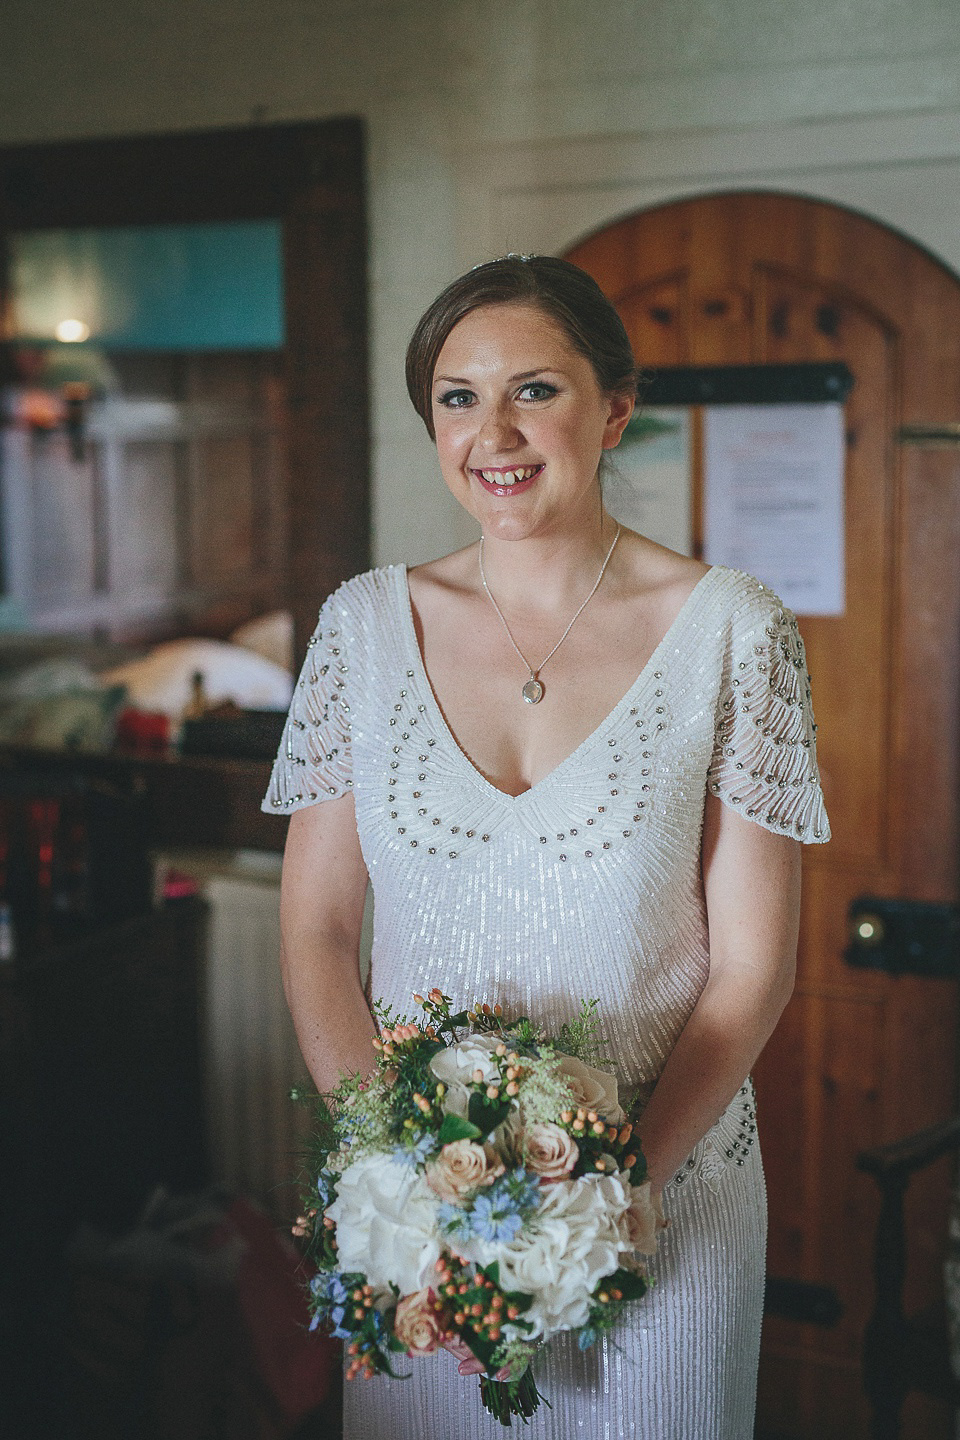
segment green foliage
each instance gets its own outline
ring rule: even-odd
[[[447,1114],[444,1118],[439,1130],[437,1139],[439,1147],[464,1139],[474,1140],[481,1137],[482,1131],[477,1125],[452,1114]]]
[[[598,1013],[599,999],[581,1002],[579,1015],[576,1019],[561,1026],[554,1043],[557,1049],[580,1060],[585,1064],[598,1069],[611,1069],[614,1063],[600,1052],[602,1023]]]
[[[469,1098],[468,1113],[470,1122],[476,1129],[479,1136],[485,1137],[506,1120],[513,1107],[510,1099],[491,1099],[480,1091],[475,1091]]]

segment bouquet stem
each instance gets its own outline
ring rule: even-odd
[[[538,1409],[542,1398],[538,1391],[529,1367],[518,1380],[498,1381],[487,1375],[483,1375],[480,1380],[480,1399],[486,1410],[506,1428],[510,1428],[514,1414],[520,1416],[525,1425]]]

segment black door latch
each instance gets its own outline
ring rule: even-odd
[[[852,902],[849,912],[849,942],[845,952],[846,962],[853,967],[879,969],[888,973],[952,979],[960,978],[960,905],[863,896]]]

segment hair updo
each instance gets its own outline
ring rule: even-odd
[[[448,285],[426,310],[414,330],[406,354],[406,379],[409,396],[431,437],[435,438],[432,408],[433,377],[440,352],[453,328],[471,312],[488,305],[523,304],[537,308],[561,328],[574,350],[588,359],[603,394],[636,396],[637,368],[630,342],[619,315],[593,278],[569,261],[549,256],[510,255],[478,265]]]

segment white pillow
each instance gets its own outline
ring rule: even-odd
[[[214,705],[230,699],[240,707],[286,711],[292,698],[293,678],[289,671],[247,649],[215,640],[185,638],[161,644],[145,657],[102,673],[99,679],[107,685],[123,684],[127,687],[130,703],[140,709],[165,713],[178,722],[191,699],[193,674],[202,672],[208,702]]]

